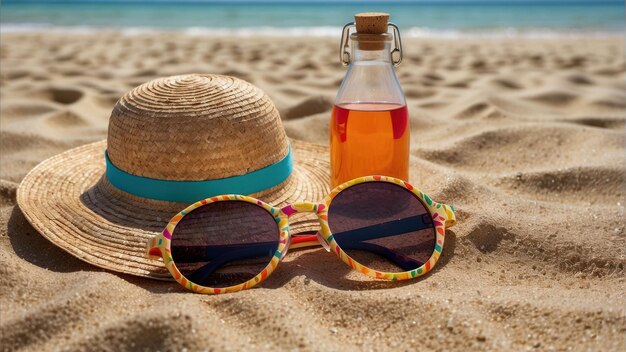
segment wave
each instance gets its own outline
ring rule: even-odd
[[[23,33],[44,32],[86,34],[91,34],[101,32],[117,32],[129,36],[159,33],[181,33],[193,36],[230,36],[251,37],[255,36],[288,37],[306,36],[311,37],[339,37],[343,28],[331,26],[311,27],[251,27],[229,28],[196,27],[174,28],[150,27],[107,27],[85,26],[61,26],[36,23],[20,23],[18,24],[0,24],[0,33]],[[538,28],[515,28],[451,29],[438,29],[423,27],[411,27],[402,29],[402,36],[406,38],[439,38],[446,39],[469,38],[544,38],[581,37],[596,37],[600,38],[613,37],[624,37],[624,33],[620,31]]]

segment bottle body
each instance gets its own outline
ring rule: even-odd
[[[408,179],[408,169],[410,134],[408,123],[408,113],[406,105],[377,103],[373,104],[346,104],[334,107],[331,120],[331,183],[333,187],[357,177],[376,174],[396,177],[404,180]]]
[[[330,128],[331,180],[332,187],[358,177],[372,175],[383,175],[408,180],[409,170],[410,130],[408,112],[404,96],[391,63],[388,42],[379,50],[361,50],[359,41],[355,39],[352,42],[352,61],[337,95],[332,113]]]

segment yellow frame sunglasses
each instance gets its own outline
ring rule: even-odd
[[[277,208],[251,197],[240,195],[222,195],[201,200],[189,206],[173,217],[161,233],[148,241],[146,255],[153,260],[163,259],[165,265],[176,281],[186,288],[195,292],[209,294],[218,294],[238,291],[250,288],[262,282],[274,271],[289,249],[321,244],[328,250],[336,254],[339,258],[353,269],[372,277],[387,280],[406,280],[424,275],[432,269],[441,255],[445,238],[445,230],[456,223],[454,207],[433,201],[430,197],[403,180],[384,176],[368,176],[354,179],[338,186],[320,203],[302,202]],[[369,182],[380,182],[394,184],[412,193],[422,204],[431,218],[420,222],[434,228],[435,240],[433,251],[428,260],[417,267],[405,271],[395,272],[387,272],[372,269],[358,262],[344,251],[329,228],[328,217],[328,210],[336,196],[350,187]],[[207,287],[194,282],[181,273],[172,256],[172,238],[176,236],[176,227],[188,214],[201,207],[217,202],[236,201],[254,204],[262,208],[274,217],[279,233],[277,244],[268,263],[257,275],[242,283],[225,287]],[[320,229],[316,236],[291,236],[289,229],[289,217],[301,213],[315,213],[319,219]],[[374,233],[380,231],[380,227],[353,235],[366,237],[357,240],[362,241],[374,238],[366,232]],[[417,223],[412,220],[411,224]]]

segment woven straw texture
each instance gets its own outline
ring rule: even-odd
[[[114,107],[109,123],[107,146],[110,159],[116,166],[127,172],[140,176],[171,180],[210,180],[244,174],[274,164],[283,158],[288,152],[288,142],[277,110],[271,100],[258,88],[242,80],[233,77],[217,75],[184,75],[158,79],[139,86],[122,97]]]
[[[278,206],[303,200],[318,201],[328,194],[328,151],[326,147],[287,139],[278,113],[270,99],[259,89],[244,81],[232,77],[208,75],[187,75],[154,80],[134,89],[119,100],[111,115],[108,140],[79,147],[47,159],[29,172],[18,188],[17,203],[33,227],[52,242],[80,259],[106,269],[152,278],[170,280],[170,275],[161,262],[145,259],[146,241],[160,232],[172,216],[184,208],[187,204],[158,201],[134,196],[113,187],[104,176],[105,170],[104,152],[106,147],[113,163],[124,171],[142,176],[174,180],[205,180],[239,175],[273,164],[285,156],[291,143],[295,167],[292,175],[279,186],[251,195]],[[291,226],[293,233],[317,229],[317,218],[301,218]]]

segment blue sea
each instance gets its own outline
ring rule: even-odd
[[[391,13],[391,20],[400,26],[405,37],[434,36],[455,37],[471,35],[484,36],[550,36],[571,35],[624,36],[625,27],[625,8],[623,0],[569,1],[512,0],[508,1],[437,0],[425,1],[276,1],[272,2],[250,1],[104,1],[5,1],[0,6],[0,31],[5,32],[28,31],[67,31],[88,32],[102,29],[122,31],[129,34],[153,31],[180,31],[192,34],[263,35],[294,35],[337,36],[342,25],[352,20],[352,15],[358,12],[379,11]]]

